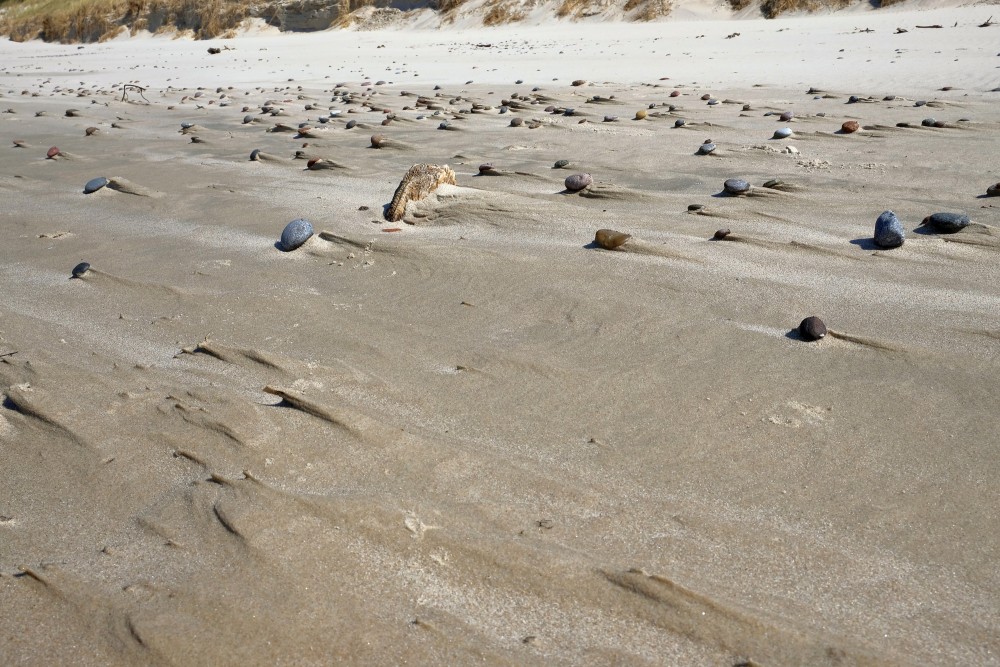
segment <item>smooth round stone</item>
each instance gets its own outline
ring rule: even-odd
[[[101,176],[103,177],[97,177],[90,180],[86,183],[83,190],[86,195],[97,191],[106,186],[109,182],[108,178]]]
[[[896,99],[896,95],[888,95],[883,98],[883,101],[893,101]]]
[[[592,176],[589,174],[575,174],[566,178],[564,182],[565,188],[570,191],[578,191],[590,186],[593,182]]]
[[[641,120],[646,118],[647,116],[647,112],[645,109],[641,109],[636,112],[635,117],[636,120]]]
[[[791,129],[786,127],[787,128],[781,128],[775,131],[773,137],[775,139],[784,139],[790,137],[793,133]]]
[[[438,129],[442,130],[446,130],[449,129],[450,125],[447,121],[443,121],[439,124]]]
[[[1000,196],[1000,181],[994,185],[988,187],[986,191],[987,196],[993,197],[994,196]]]
[[[914,106],[916,107],[920,107],[925,105],[928,103],[924,100],[920,100],[915,102]]]
[[[724,191],[730,194],[739,195],[747,193],[751,187],[748,181],[741,179],[732,178],[734,179],[729,179],[724,182]]]
[[[91,266],[88,262],[81,262],[75,266],[72,270],[71,275],[74,278],[80,278],[84,275],[90,270]]]
[[[731,234],[731,230],[727,228],[721,228],[716,231],[713,236],[713,239],[718,240],[722,240]]]
[[[704,101],[707,101],[711,99],[711,96],[708,94],[703,94],[700,99]]]
[[[632,237],[631,235],[614,230],[606,229],[601,229],[596,232],[594,242],[599,246],[605,249],[612,250],[621,246]]]
[[[934,127],[937,123],[936,119],[932,118],[926,118],[921,121],[921,125],[925,127]]]
[[[901,223],[895,214],[890,209],[882,213],[878,218],[875,225],[874,240],[875,244],[883,248],[893,248],[901,246],[905,239],[905,232]]]
[[[704,204],[690,204],[687,208],[688,211],[695,211],[700,210],[704,208]]]
[[[857,103],[860,99],[856,96],[853,95],[849,97],[848,103]]]
[[[945,233],[954,233],[959,231],[970,223],[970,219],[967,215],[954,213],[940,212],[926,217],[922,223],[929,226],[938,232]]]
[[[794,116],[793,111],[785,111],[780,115],[779,119],[783,122],[787,122],[791,120]]]
[[[559,169],[567,167],[570,164],[568,160],[564,159],[560,159],[554,163],[554,168]]]
[[[387,137],[385,135],[378,134],[371,136],[370,140],[371,146],[375,148],[379,148],[387,141]]]
[[[712,99],[708,100],[707,104],[711,106],[714,106],[719,104],[719,100],[715,99]]]
[[[354,128],[357,124],[357,121],[352,119],[345,124],[346,129],[350,129]]]
[[[262,150],[258,149],[254,149],[250,154],[250,161],[257,161],[258,157]]]
[[[49,159],[53,158],[59,155],[61,151],[57,147],[53,146],[54,147],[49,148],[46,154]]]
[[[193,124],[189,122],[183,122],[180,124],[182,129],[187,129],[192,128]]]
[[[716,145],[713,143],[705,143],[698,147],[698,154],[702,155],[706,155],[710,154],[716,150]]]
[[[508,113],[509,109],[507,106],[501,106],[499,109],[499,114],[504,114]]]
[[[674,127],[683,127],[686,123],[687,122],[683,119],[677,119],[676,121],[675,119]]]
[[[676,97],[680,96],[680,91],[678,90],[673,90],[669,95],[669,97]]]
[[[523,119],[518,117],[515,117],[511,119],[510,123],[510,127],[519,127],[523,125]]]
[[[314,233],[313,227],[310,222],[301,218],[292,221],[286,225],[281,234],[280,242],[282,247],[285,251],[290,251],[299,247],[307,241]]]
[[[815,316],[811,316],[803,319],[798,328],[799,335],[806,341],[816,341],[821,339],[827,335],[827,328],[821,319]]]
[[[252,123],[254,119],[253,115],[247,114],[243,119],[243,124],[247,124]]]
[[[843,123],[841,129],[842,133],[853,133],[857,131],[860,127],[859,123],[855,120],[850,120]]]

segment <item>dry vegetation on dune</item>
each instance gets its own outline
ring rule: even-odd
[[[115,36],[125,29],[134,33],[139,30],[191,30],[199,39],[223,36],[239,27],[244,20],[252,15],[250,3],[243,0],[8,0],[0,4],[0,34],[7,34],[14,42],[37,38],[47,41],[72,42],[89,42],[106,40]]]
[[[305,10],[305,3],[289,0],[129,0],[0,0],[0,33],[16,41],[38,38],[48,41],[71,42],[91,42],[109,39],[124,31],[191,31],[198,39],[231,35],[249,18],[260,18],[282,29],[320,29],[332,26],[349,26],[359,8],[393,6],[393,0],[313,0]],[[532,10],[542,4],[549,5],[557,17],[574,20],[598,15],[621,16],[634,21],[652,21],[669,15],[673,6],[672,0],[488,0],[476,10],[486,27],[523,21]],[[738,12],[758,1],[763,17],[770,18],[792,11],[814,11],[825,8],[839,9],[863,0],[717,0]],[[436,11],[446,23],[452,20],[461,12],[469,10],[470,0],[426,0],[426,7]],[[295,19],[305,17],[310,11],[314,16],[307,28]],[[315,17],[317,7],[323,10],[324,22],[317,23]],[[888,6],[905,0],[880,0],[879,6]]]

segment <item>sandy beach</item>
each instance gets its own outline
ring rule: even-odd
[[[772,19],[725,20],[697,5],[691,19],[645,24],[546,22],[497,28],[342,30],[296,35],[258,31],[225,41],[145,36],[84,45],[0,42],[0,627],[0,665],[1000,665],[1000,373],[1000,198],[986,195],[1000,180],[1000,25],[978,28],[999,6],[910,7]],[[413,164],[448,165],[455,181],[414,195],[397,220],[386,219],[397,186]],[[899,248],[874,243],[875,220],[891,209],[906,232]],[[315,233],[291,251],[279,239],[292,220],[307,219]],[[963,214],[970,221],[954,234],[922,222],[934,213]],[[798,326],[808,316],[821,317],[828,334],[807,342]],[[629,235],[613,250],[594,242],[598,229]],[[748,182],[744,195],[725,191],[730,178]]]

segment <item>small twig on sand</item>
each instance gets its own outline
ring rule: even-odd
[[[914,27],[919,28],[928,29],[935,28],[939,29],[944,27],[943,26],[938,24],[933,24],[935,25],[918,25]]]
[[[978,27],[988,27],[995,24],[992,20],[992,16],[990,16],[990,18],[985,22],[979,25]]]
[[[139,93],[143,100],[149,103],[148,99],[143,95],[145,88],[137,85],[131,84],[123,84],[122,89],[123,93],[122,102],[127,101],[127,93],[130,89],[136,91]]]
[[[0,358],[11,356],[18,354],[18,352],[16,351],[10,351],[12,352],[8,352],[0,354]]]
[[[909,30],[899,27],[897,27],[895,33],[896,34],[901,34],[909,32],[907,31]]]

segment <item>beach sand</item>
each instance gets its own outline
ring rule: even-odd
[[[999,473],[1000,199],[984,196],[1000,180],[999,27],[979,28],[992,6],[741,21],[678,21],[646,25],[557,24],[520,28],[259,35],[214,42],[148,37],[83,46],[0,42],[0,277],[0,663],[5,665],[270,664],[1000,665]],[[382,215],[407,169],[418,162],[451,166],[455,177],[389,223]],[[903,247],[882,250],[872,243],[875,219],[894,210],[907,230]],[[973,223],[956,234],[929,234],[920,221],[938,211],[966,213]],[[317,234],[291,253],[277,242],[286,223],[308,218]],[[832,333],[810,344],[795,329],[816,314]],[[633,237],[611,252],[592,243],[599,228]],[[565,177],[586,173],[594,184],[580,194],[565,191]],[[749,196],[724,195],[730,177],[750,181]],[[115,185],[84,195],[84,183],[103,175]],[[329,169],[307,169],[312,157],[331,161]],[[124,82],[145,87],[121,101]],[[69,279],[82,260],[91,271]],[[695,154],[709,138],[716,152]]]

